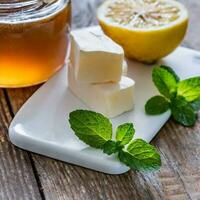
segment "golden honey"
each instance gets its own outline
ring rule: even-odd
[[[20,0],[14,1],[0,1],[0,87],[23,87],[33,85],[44,82],[63,66],[65,60],[68,47],[68,35],[70,24],[70,12],[71,6],[69,0],[28,0],[22,1]]]

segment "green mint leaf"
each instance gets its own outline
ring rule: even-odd
[[[75,133],[78,138],[84,142],[92,147],[97,148],[103,148],[103,145],[109,140],[111,140],[112,134],[112,125],[108,118],[105,117],[101,114],[92,111],[84,110],[77,110],[72,112],[71,112],[69,116],[69,121],[72,129]]]
[[[191,102],[199,98],[200,98],[200,76],[191,78],[181,81],[178,85],[177,93],[179,96],[183,96],[187,101]]]
[[[120,161],[127,165],[128,166],[132,169],[140,171],[148,171],[152,170],[159,169],[161,165],[161,159],[159,154],[155,148],[154,147],[143,140],[141,139],[137,139],[132,142],[129,145],[127,149],[128,150],[124,150],[120,151],[118,156]]]
[[[147,101],[146,105],[145,106],[145,110],[147,114],[152,115],[157,115],[161,114],[165,112],[170,109],[169,103],[164,97],[160,96],[155,96],[153,97]]]
[[[189,103],[182,97],[179,96],[172,100],[171,107],[172,115],[176,121],[180,123],[185,126],[193,126],[195,124],[197,117],[197,116],[193,108],[190,103]]]
[[[106,142],[103,147],[103,152],[109,155],[110,155],[117,152],[123,148],[123,146],[121,146],[119,142],[115,142],[115,141],[110,140]]]
[[[195,101],[191,102],[191,104],[192,108],[196,111],[199,111],[200,109],[200,98],[196,99]]]
[[[129,143],[133,138],[135,131],[134,127],[132,123],[126,123],[121,125],[117,128],[116,135],[116,140],[120,142],[120,145],[124,146],[125,145]]]
[[[181,80],[180,79],[173,69],[172,68],[167,66],[161,65],[160,67],[166,70],[173,75],[177,83]]]
[[[177,81],[173,74],[168,71],[168,70],[161,67],[159,68],[154,68],[152,74],[153,81],[160,93],[165,96],[165,97],[170,99],[176,93],[177,87]]]

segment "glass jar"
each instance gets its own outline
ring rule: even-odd
[[[0,87],[22,87],[34,85],[46,81],[57,71],[63,66],[68,48],[68,35],[70,27],[71,5],[70,0],[1,0],[0,3]]]

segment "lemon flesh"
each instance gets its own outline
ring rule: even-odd
[[[152,63],[161,58],[167,55],[173,51],[182,41],[185,35],[187,29],[188,23],[188,13],[185,7],[180,3],[174,0],[107,0],[100,6],[97,12],[97,16],[100,24],[105,33],[124,48],[126,56],[133,59],[148,63]]]

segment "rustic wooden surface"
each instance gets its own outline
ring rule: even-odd
[[[159,133],[152,143],[157,147],[161,154],[163,165],[159,172],[149,173],[143,173],[129,172],[123,175],[117,176],[107,175],[61,162],[28,152],[21,150],[10,143],[7,134],[8,127],[11,120],[22,105],[33,93],[40,86],[22,89],[0,89],[0,200],[28,200],[32,199],[37,200],[43,199],[56,200],[146,200],[200,200],[200,119],[194,128],[185,128],[170,120]],[[101,0],[73,0],[73,28],[87,26],[97,23],[95,16],[95,9]],[[191,15],[189,31],[183,45],[200,51],[200,27],[199,23],[200,15],[200,0],[188,0],[188,5]]]

